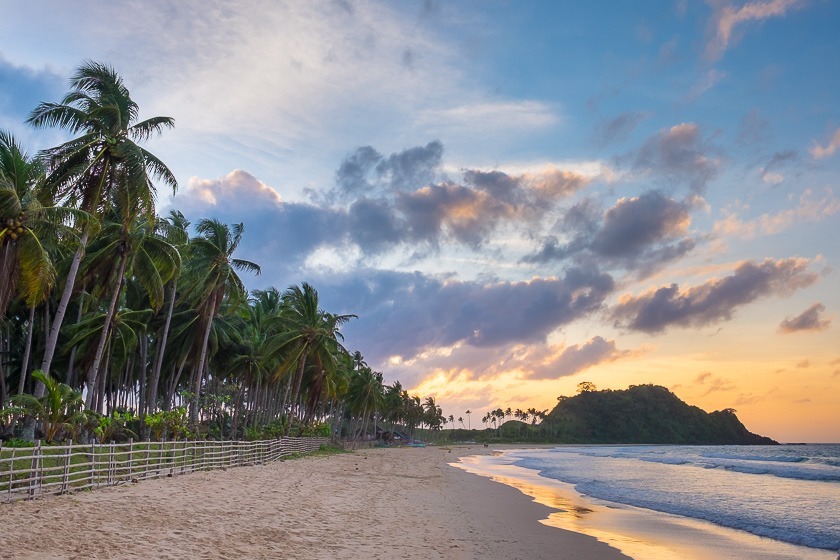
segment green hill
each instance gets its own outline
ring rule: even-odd
[[[672,444],[777,444],[772,439],[752,433],[739,421],[734,410],[730,409],[708,413],[697,407],[686,404],[665,387],[653,385],[637,385],[624,390],[583,391],[573,397],[561,397],[559,403],[547,416],[543,423],[551,426],[557,440],[572,443],[621,443]]]

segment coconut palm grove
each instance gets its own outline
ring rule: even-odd
[[[191,224],[178,210],[158,216],[155,204],[158,188],[177,190],[178,184],[166,164],[143,147],[144,141],[175,126],[171,117],[141,118],[140,109],[119,74],[107,64],[88,61],[77,69],[66,95],[58,102],[44,101],[34,108],[26,123],[37,129],[60,129],[72,138],[57,146],[32,155],[8,132],[0,132],[0,353],[0,422],[5,436],[32,440],[37,430],[47,442],[96,436],[101,440],[132,434],[147,437],[257,438],[296,435],[364,434],[381,418],[411,431],[418,425],[439,428],[447,421],[432,397],[411,396],[398,382],[384,386],[382,374],[368,367],[361,352],[344,348],[341,327],[356,316],[335,314],[321,308],[317,289],[309,283],[247,292],[241,275],[260,275],[260,264],[236,257],[237,249],[248,228],[205,218]]]

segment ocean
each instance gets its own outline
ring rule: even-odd
[[[800,554],[804,555],[807,549],[837,552],[840,547],[840,445],[724,446],[634,446],[563,446],[552,448],[507,450],[494,457],[477,457],[465,462],[466,469],[517,486],[517,478],[523,485],[528,473],[538,474],[541,479],[569,484],[579,494],[612,507],[623,505],[712,523],[718,526],[801,547]],[[832,554],[817,557],[834,558]]]

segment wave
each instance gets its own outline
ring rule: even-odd
[[[757,451],[765,451],[765,454],[753,453],[712,451],[705,447],[678,446],[649,447],[645,446],[631,447],[612,446],[601,448],[554,448],[551,453],[568,453],[586,457],[612,459],[624,459],[678,466],[689,466],[707,469],[723,469],[744,474],[775,476],[780,478],[828,482],[840,482],[840,459],[817,455],[807,456],[802,454],[790,455],[781,455],[774,451],[777,447],[758,447]]]
[[[726,448],[707,446],[605,446],[556,448],[548,452],[524,450],[511,453],[516,465],[538,471],[541,476],[571,484],[580,492],[595,498],[699,519],[798,545],[833,550],[840,548],[840,524],[837,507],[840,502],[840,471],[834,463],[840,463],[840,446],[812,450],[802,450],[786,455],[779,453],[778,446],[761,449]],[[785,481],[772,482],[769,477],[776,477]]]
[[[606,483],[592,481],[575,485],[576,491],[595,498],[663,512],[707,521],[732,528],[746,531],[753,534],[807,547],[834,550],[840,549],[840,536],[819,528],[811,527],[806,532],[799,528],[792,528],[785,526],[774,525],[756,517],[745,516],[743,512],[732,512],[724,510],[719,507],[711,508],[694,505],[689,502],[670,501],[667,496],[659,492],[641,493],[636,490],[624,492]]]
[[[769,462],[797,463],[809,461],[809,457],[796,456],[764,455],[766,456],[756,455],[724,454],[720,453],[702,453],[701,456],[703,457],[715,459],[727,459],[748,461]]]

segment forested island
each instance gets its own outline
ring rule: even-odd
[[[648,384],[631,386],[625,390],[597,390],[592,383],[584,382],[579,385],[579,393],[572,397],[560,396],[554,410],[549,411],[498,409],[487,414],[482,420],[494,426],[484,430],[477,439],[588,444],[650,444],[767,445],[779,443],[770,438],[752,433],[738,420],[735,409],[727,409],[708,413],[695,406],[688,405],[665,387]],[[453,430],[452,439],[474,439],[474,430]],[[510,415],[517,419],[505,421]]]

